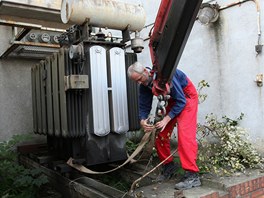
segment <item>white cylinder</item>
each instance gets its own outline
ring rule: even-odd
[[[130,31],[140,31],[144,27],[146,19],[146,15],[144,10],[142,6],[133,4],[130,4],[113,0],[62,0],[61,9],[61,19],[63,23],[69,23],[69,22],[80,25],[87,21],[93,26],[98,27],[106,27],[112,29],[124,30],[128,25]]]

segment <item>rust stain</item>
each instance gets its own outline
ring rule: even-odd
[[[67,1],[66,6],[66,18],[68,21],[69,17],[69,5]]]
[[[11,2],[20,4],[24,4],[28,5],[41,7],[55,9],[59,10],[61,6],[61,1],[63,0],[6,0],[6,2]]]

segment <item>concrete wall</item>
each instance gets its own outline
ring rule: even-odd
[[[31,60],[12,59],[1,59],[0,62],[0,141],[9,139],[13,134],[17,134],[26,133],[32,132],[32,113],[31,90],[31,72],[30,74],[31,66],[37,61]],[[11,38],[11,27],[0,26],[0,36],[1,34],[0,43],[0,54],[9,46],[9,42]]]
[[[186,73],[191,78],[195,85],[198,85],[199,81],[205,80],[210,84],[210,88],[203,90],[208,96],[207,100],[199,106],[199,122],[203,123],[207,114],[213,113],[219,116],[225,115],[231,118],[237,118],[242,111],[245,115],[241,123],[241,125],[250,131],[250,137],[255,146],[260,150],[264,152],[264,133],[263,129],[264,117],[264,87],[258,87],[254,81],[257,74],[263,74],[264,70],[264,52],[256,56],[255,47],[258,37],[257,14],[256,4],[252,1],[249,1],[238,6],[231,7],[221,11],[219,20],[213,24],[207,26],[201,25],[197,20],[195,23],[178,67]],[[147,24],[153,23],[155,19],[155,15],[159,6],[160,0],[154,0],[150,1],[141,1],[148,14]],[[148,39],[145,43],[145,51],[139,56],[139,60],[146,65],[151,65],[148,47]],[[222,7],[236,1],[231,0],[221,0],[216,2]],[[264,17],[264,2],[262,0],[260,4],[262,22]],[[143,37],[146,38],[150,28],[146,28],[142,32]],[[261,39],[262,45],[264,42],[263,35]],[[260,28],[264,28],[263,21]]]

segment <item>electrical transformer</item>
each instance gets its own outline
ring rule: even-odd
[[[126,133],[129,131],[139,130],[139,126],[137,117],[138,113],[138,105],[137,101],[138,93],[136,84],[127,79],[126,71],[127,67],[136,61],[137,57],[135,53],[125,53],[125,44],[105,39],[100,32],[92,36],[82,37],[89,27],[80,29],[80,25],[75,27],[59,37],[62,47],[59,52],[54,54],[32,67],[32,85],[34,133],[46,135],[49,149],[53,154],[62,159],[66,159],[72,157],[77,161],[79,160],[86,165],[92,165],[116,161],[125,160],[127,157],[125,146],[126,140]]]
[[[104,0],[99,2],[92,0],[82,1],[62,0],[61,9],[61,18],[64,23],[70,21],[75,24],[57,38],[62,49],[32,67],[32,93],[34,133],[46,135],[49,151],[61,159],[68,159],[72,157],[76,163],[80,163],[84,165],[93,165],[125,160],[127,155],[125,146],[128,132],[140,129],[138,118],[138,88],[136,83],[128,79],[126,73],[127,67],[137,61],[136,53],[142,52],[143,46],[143,41],[139,36],[139,32],[145,25],[145,12],[141,6],[121,2]],[[136,37],[131,41],[131,47],[135,52],[126,52],[127,43],[131,40],[130,36],[133,31]],[[108,27],[123,34],[119,37],[114,37]],[[109,33],[103,33],[101,28],[105,28]]]

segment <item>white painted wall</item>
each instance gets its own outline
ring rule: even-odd
[[[237,6],[231,7],[220,12],[220,18],[216,23],[205,26],[196,21],[187,43],[178,67],[186,73],[191,78],[195,85],[200,81],[204,79],[210,84],[210,88],[204,90],[208,95],[207,100],[199,106],[199,122],[203,122],[206,115],[212,112],[220,117],[226,115],[231,118],[237,118],[242,111],[245,115],[241,125],[250,131],[250,136],[255,146],[260,150],[264,152],[264,132],[263,128],[264,122],[264,87],[258,87],[254,81],[257,74],[264,73],[264,51],[256,57],[255,46],[257,43],[257,36],[258,32],[257,25],[257,10],[254,1],[250,1]],[[141,1],[147,12],[147,25],[154,22],[160,0],[153,0],[149,1]],[[139,55],[139,60],[146,65],[151,65],[147,40],[145,43],[145,49],[143,53]],[[236,2],[231,0],[220,0],[216,2],[221,6]],[[262,21],[264,20],[264,3],[262,0],[260,3]],[[140,34],[146,39],[149,28],[145,28]],[[261,39],[262,45],[264,42],[264,34]],[[263,22],[260,27],[264,29]]]

